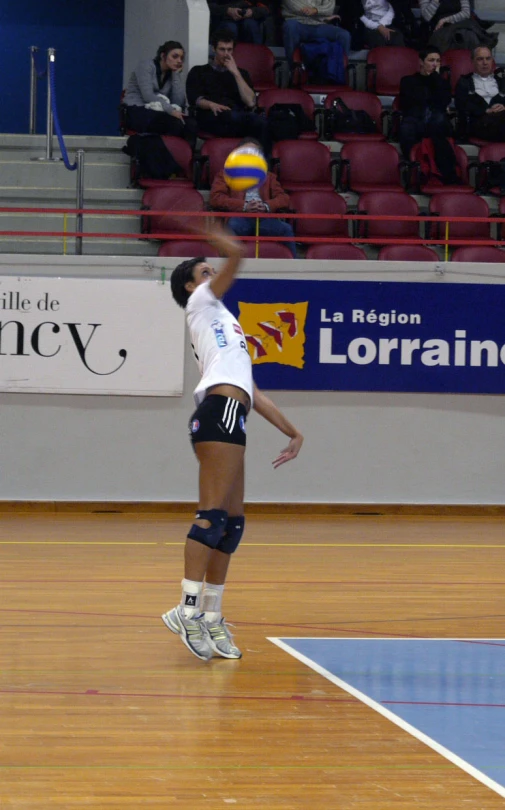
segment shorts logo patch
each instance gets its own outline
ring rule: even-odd
[[[192,433],[196,433],[199,429],[200,427],[200,423],[198,419],[194,419],[191,424],[191,431]]]
[[[215,335],[217,344],[219,348],[225,348],[228,344],[225,334],[223,324],[218,320],[214,320],[211,325]]]
[[[246,431],[245,420],[244,416],[241,415],[239,419],[239,425],[241,430],[245,433]]]

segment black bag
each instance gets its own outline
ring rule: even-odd
[[[486,180],[489,188],[495,187],[499,187],[501,195],[505,195],[505,159],[501,159],[500,161],[491,161],[486,167]]]
[[[303,131],[313,130],[313,126],[311,121],[305,114],[301,105],[294,103],[275,103],[270,107],[267,118],[268,119],[270,135],[273,141],[297,139]]]
[[[361,134],[376,133],[377,129],[376,123],[366,111],[360,110],[351,110],[340,97],[334,100],[332,108],[328,111],[325,117],[325,132],[324,136],[326,140],[330,140],[336,132]]]
[[[166,180],[174,176],[182,175],[183,171],[166,146],[160,134],[137,134],[129,136],[126,145],[121,149],[137,163],[137,179],[142,178]]]

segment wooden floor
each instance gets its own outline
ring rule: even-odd
[[[225,599],[225,615],[235,626],[236,639],[244,654],[243,660],[200,662],[164,626],[158,616],[179,600],[183,541],[190,518],[174,515],[36,515],[21,514],[0,515],[0,808],[31,810],[123,810],[127,808],[267,808],[271,810],[411,810],[493,810],[504,807],[504,800],[415,739],[269,642],[268,636],[344,636],[503,637],[505,613],[505,540],[502,518],[406,517],[250,517],[244,542],[233,563]]]

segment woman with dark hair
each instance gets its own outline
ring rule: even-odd
[[[122,101],[126,108],[126,126],[138,133],[150,133],[165,134],[183,137],[193,143],[196,137],[196,122],[183,115],[187,105],[185,88],[182,76],[185,54],[184,49],[180,42],[169,40],[159,47],[155,58],[141,61],[131,75]]]
[[[219,273],[202,257],[186,260],[176,267],[171,276],[171,286],[174,299],[186,312],[192,347],[202,377],[193,394],[197,407],[189,422],[190,437],[199,463],[199,501],[195,520],[187,536],[185,547],[185,563],[181,603],[161,616],[167,627],[178,635],[191,652],[201,660],[209,660],[214,654],[231,659],[241,658],[241,652],[235,644],[221,612],[222,597],[231,554],[236,551],[244,530],[244,462],[246,439],[246,418],[251,407],[290,439],[289,444],[273,462],[274,469],[297,456],[304,438],[267,396],[254,386],[251,360],[241,325],[220,300],[234,281],[243,254],[241,244],[218,230],[203,234],[227,258]]]

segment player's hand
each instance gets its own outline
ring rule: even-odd
[[[274,469],[276,469],[283,464],[297,457],[303,443],[303,435],[298,434],[290,440],[288,447],[284,449],[272,463]]]

